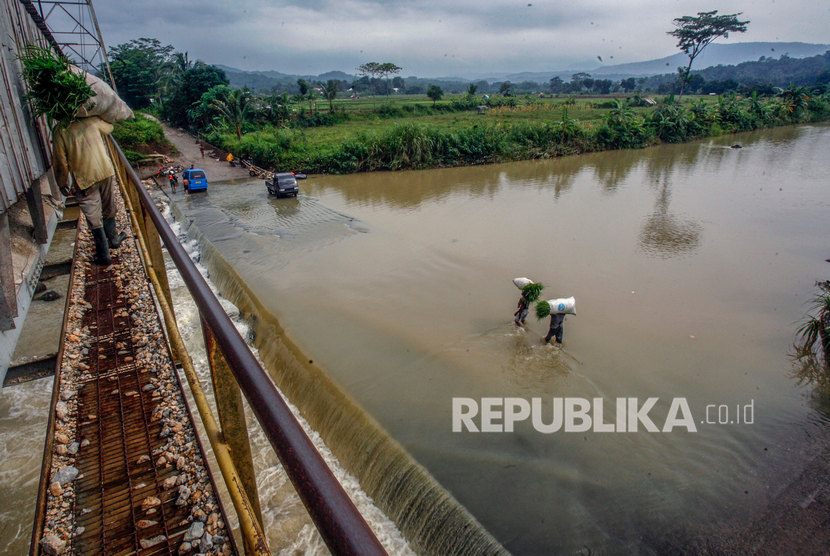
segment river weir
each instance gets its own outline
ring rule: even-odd
[[[278,321],[251,292],[237,273],[211,242],[207,241],[194,222],[186,234],[198,247],[197,256],[221,295],[232,302],[232,309],[245,324],[249,339],[265,367],[271,371],[277,385],[292,403],[300,407],[300,412],[311,428],[325,439],[326,446],[359,482],[359,488],[363,489],[404,534],[419,554],[507,554],[503,547],[444,489],[341,388],[300,350],[285,333]],[[368,518],[383,540],[391,533],[383,524]],[[315,539],[294,547],[306,551],[320,548],[319,540]],[[174,203],[170,205],[174,219],[187,220]],[[322,209],[325,221],[333,216]],[[268,489],[267,481],[262,481],[262,488]],[[273,526],[280,527],[278,515]],[[395,553],[408,554],[407,549]],[[335,221],[341,219],[333,212]]]

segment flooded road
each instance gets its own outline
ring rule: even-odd
[[[494,166],[365,175],[313,177],[300,183],[299,199],[269,198],[262,180],[211,184],[207,195],[173,195],[178,209],[209,241],[248,290],[311,361],[329,376],[515,554],[546,554],[581,550],[648,553],[725,524],[740,525],[750,519],[798,473],[805,458],[815,450],[812,439],[824,436],[830,411],[793,377],[792,343],[818,279],[827,279],[829,126],[804,126],[715,139],[690,144]],[[515,432],[452,432],[453,398],[488,398],[540,398],[549,422],[553,398],[602,399],[604,422],[615,422],[617,398],[633,398],[640,408],[648,398],[659,398],[648,415],[662,429],[674,399],[686,401],[695,430],[616,432],[538,432],[528,420],[516,424]],[[510,281],[520,275],[545,283],[544,298],[576,296],[577,315],[565,318],[563,347],[542,345],[548,322],[529,317],[526,331],[511,324],[519,292]],[[259,343],[268,346],[267,330],[254,328]],[[222,269],[212,269],[214,283],[222,283]]]

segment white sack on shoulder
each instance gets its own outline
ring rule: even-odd
[[[517,288],[521,290],[526,286],[534,282],[528,278],[524,277],[518,277],[520,278],[515,278],[512,280],[514,284]]]
[[[122,121],[133,117],[133,112],[129,107],[115,92],[107,83],[95,76],[73,65],[70,67],[75,73],[83,74],[86,80],[87,84],[91,87],[95,94],[83,107],[78,110],[76,116],[80,118],[96,116],[110,123]]]
[[[550,307],[550,314],[570,314],[575,315],[575,297],[569,297],[567,298],[561,298],[551,299],[547,301]]]

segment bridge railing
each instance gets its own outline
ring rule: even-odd
[[[220,303],[188,255],[115,141],[111,139],[110,146],[125,200],[148,275],[155,288],[173,351],[183,369],[238,517],[246,552],[250,554],[269,554],[262,521],[242,401],[243,394],[327,546],[333,554],[378,555],[387,553],[313,445],[270,379],[223,309]],[[219,418],[217,423],[178,331],[161,247],[163,243],[196,304],[200,314]]]

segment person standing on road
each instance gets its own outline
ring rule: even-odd
[[[204,157],[205,150],[203,142],[200,141],[200,145],[199,145],[201,156],[201,158],[205,158]]]

